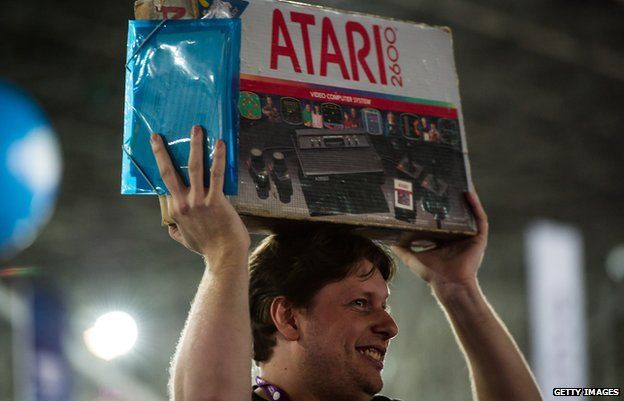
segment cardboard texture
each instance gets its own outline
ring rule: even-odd
[[[270,231],[275,225],[314,222],[353,225],[370,238],[402,243],[413,241],[421,245],[476,234],[476,223],[463,194],[471,185],[457,77],[454,63],[451,34],[449,29],[296,3],[268,0],[251,1],[242,17],[239,156],[239,194],[230,198],[251,232]],[[166,206],[163,210],[163,220],[167,221]]]

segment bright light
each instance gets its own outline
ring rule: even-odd
[[[121,311],[115,311],[104,314],[98,318],[93,326],[86,330],[83,334],[87,348],[95,355],[100,358],[108,361],[126,353],[132,349],[136,342],[138,333],[136,322],[129,314]]]

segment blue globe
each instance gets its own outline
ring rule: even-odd
[[[50,219],[55,203],[62,172],[62,161],[59,144],[54,133],[42,111],[30,97],[13,85],[0,80],[0,260],[10,257],[31,244],[41,229]]]

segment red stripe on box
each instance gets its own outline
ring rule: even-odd
[[[383,110],[391,110],[397,112],[401,112],[456,119],[457,117],[457,109],[430,105],[414,102],[395,100],[388,98],[370,96],[329,89],[326,87],[314,87],[290,81],[267,78],[253,79],[241,78],[240,83],[240,89],[246,91],[257,92],[272,95],[287,96],[319,102],[335,102],[344,105],[360,107],[368,107]]]

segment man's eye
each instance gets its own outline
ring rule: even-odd
[[[355,306],[362,307],[366,307],[367,305],[367,300],[365,299],[357,299],[352,302]]]

